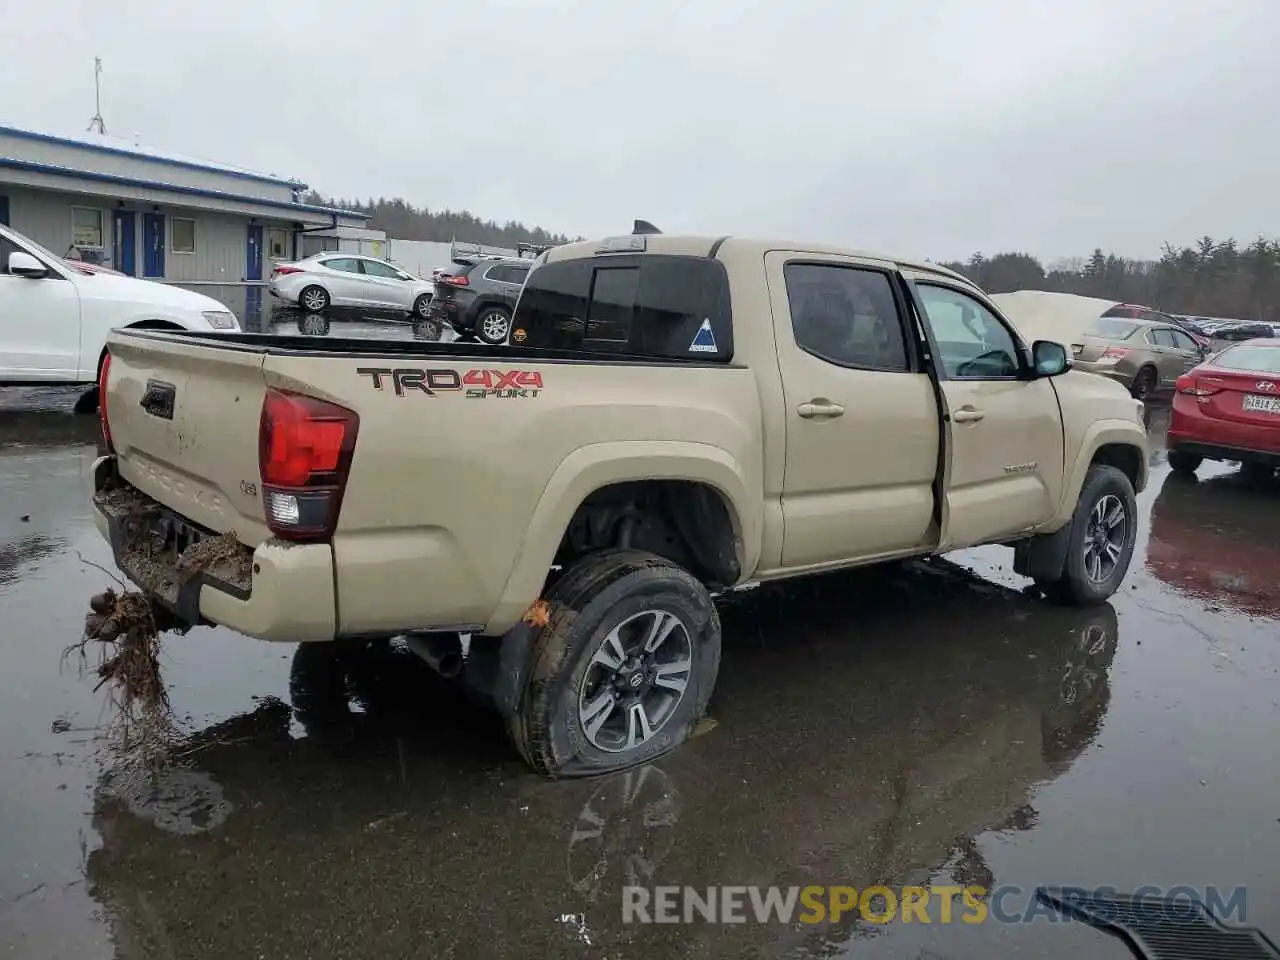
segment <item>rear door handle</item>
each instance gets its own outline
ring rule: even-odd
[[[802,403],[797,407],[797,412],[800,417],[805,419],[828,418],[835,418],[843,415],[845,409],[842,405],[823,399],[818,399],[808,402]]]
[[[953,421],[960,423],[974,423],[984,419],[985,412],[971,408],[962,408],[954,413],[952,416]]]

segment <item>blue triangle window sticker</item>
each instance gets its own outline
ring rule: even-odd
[[[689,347],[689,352],[698,353],[717,353],[716,342],[709,317],[702,322]]]

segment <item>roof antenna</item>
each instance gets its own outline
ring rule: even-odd
[[[101,114],[100,103],[100,77],[102,70],[102,62],[100,58],[95,56],[95,100],[96,112],[87,129],[89,131],[93,131],[96,129],[99,135],[106,135],[105,123]]]
[[[634,235],[648,234],[661,234],[662,231],[648,221],[638,219],[634,221],[633,232]]]

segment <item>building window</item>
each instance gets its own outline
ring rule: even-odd
[[[173,217],[171,221],[171,251],[176,254],[194,254],[196,250],[196,220]]]
[[[72,245],[77,248],[94,249],[103,249],[103,211],[99,209],[72,207],[72,224],[73,228]]]
[[[290,231],[280,228],[269,228],[268,233],[268,258],[277,260],[290,259]]]

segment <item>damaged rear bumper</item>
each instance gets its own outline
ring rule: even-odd
[[[111,547],[116,564],[137,587],[188,624],[215,623],[259,639],[288,642],[333,640],[337,631],[332,548],[327,544],[289,544],[272,538],[253,549],[236,543],[222,552],[218,560],[199,569],[182,569],[192,546],[214,536],[119,479],[113,455],[97,459],[93,469],[94,522]]]

